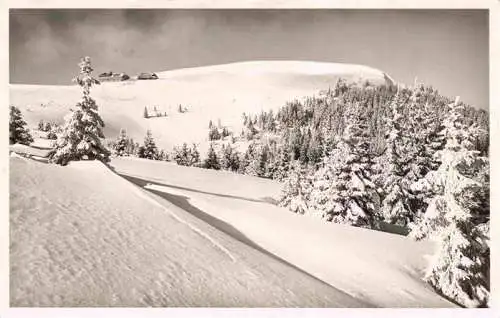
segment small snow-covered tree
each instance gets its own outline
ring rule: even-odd
[[[221,139],[221,135],[217,127],[212,125],[212,126],[209,130],[209,135],[208,137],[209,141],[212,141]]]
[[[39,123],[38,124],[38,130],[41,131],[45,131],[45,121],[44,123],[43,119],[40,119]]]
[[[309,212],[309,197],[311,190],[311,180],[306,175],[305,170],[301,167],[300,162],[296,161],[293,166],[289,176],[285,180],[279,200],[279,206],[286,207],[292,212],[300,214],[305,214]]]
[[[180,149],[176,148],[174,148],[174,161],[179,165],[186,166],[190,166],[191,164],[191,159],[192,155],[191,150],[187,145],[187,143],[183,143],[182,147]],[[198,155],[198,162],[199,160],[199,153]]]
[[[204,162],[204,168],[218,170],[220,170],[220,164],[218,156],[213,147],[212,143],[211,142],[208,151],[207,156]]]
[[[223,139],[228,136],[230,135],[230,133],[228,129],[226,128],[228,127],[223,127],[221,135],[222,140]]]
[[[193,143],[192,146],[192,148],[190,152],[191,156],[190,157],[190,166],[199,166],[200,162],[200,154],[195,143]]]
[[[233,149],[230,144],[225,145],[223,144],[221,148],[220,159],[220,161],[221,169],[226,170],[231,170],[232,165],[231,164]]]
[[[27,123],[23,120],[21,111],[17,107],[10,105],[9,129],[9,143],[12,144],[18,143],[28,145],[34,141],[29,131],[26,127]]]
[[[144,144],[139,148],[138,152],[138,156],[141,158],[151,159],[156,160],[158,156],[158,150],[150,130],[147,130],[147,132],[144,140]]]
[[[429,236],[438,242],[439,247],[430,264],[425,278],[439,291],[463,305],[469,307],[481,307],[487,305],[489,296],[489,245],[488,232],[484,230],[484,225],[489,219],[489,163],[487,158],[479,156],[479,151],[475,150],[473,141],[477,135],[478,129],[475,125],[467,126],[463,120],[463,105],[457,101],[450,106],[450,113],[444,121],[446,141],[445,148],[439,152],[441,164],[438,169],[427,174],[426,178],[420,181],[416,186],[425,187],[432,187],[435,195],[431,200],[423,218],[420,223],[413,227],[412,236],[418,239]]]
[[[133,139],[134,138],[130,138],[125,151],[128,154],[132,155],[136,155],[136,152],[138,147],[136,143]]]
[[[44,126],[44,130],[43,131],[47,132],[51,131],[52,127],[52,124],[49,122],[45,122]]]
[[[124,156],[126,153],[129,141],[128,137],[127,136],[126,130],[122,128],[114,146],[114,149],[116,153],[116,155],[120,156]]]
[[[54,123],[50,126],[50,130],[47,135],[47,139],[53,140],[57,140],[57,136],[62,132],[62,128],[58,125]]]
[[[67,118],[62,133],[58,137],[54,153],[51,159],[52,162],[63,165],[67,164],[70,160],[79,160],[87,158],[91,160],[96,159],[105,162],[109,160],[110,151],[103,146],[101,140],[104,136],[103,131],[104,123],[98,112],[98,107],[94,99],[90,97],[90,90],[92,86],[100,82],[92,76],[92,70],[90,57],[84,57],[79,64],[80,70],[79,75],[74,79],[77,84],[82,87],[83,95],[81,101],[76,104],[76,107]]]

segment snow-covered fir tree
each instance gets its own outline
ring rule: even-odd
[[[115,152],[117,156],[122,156],[126,155],[128,146],[129,140],[127,136],[126,130],[122,128],[118,137],[115,143],[114,148]]]
[[[299,161],[295,161],[290,173],[284,183],[279,201],[279,206],[286,207],[292,212],[300,214],[305,214],[309,212],[309,194],[310,196],[312,186],[310,178],[309,179]]]
[[[208,151],[207,156],[204,162],[204,168],[218,170],[220,170],[220,164],[219,159],[216,152],[213,147],[212,143],[211,142]]]
[[[178,148],[174,148],[174,161],[179,165],[185,166],[189,166],[192,165],[192,155],[191,150],[187,145],[187,143],[183,143],[182,147],[180,149]],[[198,155],[198,162],[199,160],[199,153]]]
[[[21,111],[17,107],[10,105],[9,129],[9,143],[12,144],[18,143],[28,145],[34,141],[27,127],[27,123],[23,120]]]
[[[58,137],[57,136],[62,132],[62,128],[58,125],[54,123],[50,125],[50,129],[47,134],[47,139],[54,140],[54,141],[57,140]]]
[[[278,147],[276,156],[274,158],[273,168],[274,167],[273,179],[280,181],[284,180],[288,177],[289,173],[291,158],[289,151],[285,148],[281,146],[279,147]]]
[[[218,140],[222,138],[222,136],[217,127],[213,125],[212,124],[210,129],[209,127],[209,132],[208,137],[209,141],[211,141]]]
[[[197,148],[196,144],[193,143],[191,148],[190,151],[189,165],[192,166],[199,166],[200,162],[200,154]]]
[[[365,115],[359,105],[353,105],[346,114],[346,121],[347,125],[343,135],[337,146],[325,160],[323,167],[316,172],[313,181],[314,189],[311,195],[313,208],[319,211],[327,221],[363,227],[374,228],[377,224],[378,197],[371,179],[372,164],[368,131]]]
[[[143,145],[139,148],[138,153],[138,157],[143,158],[155,160],[159,159],[158,158],[158,150],[150,130],[147,130]]]
[[[438,169],[427,174],[426,178],[422,180],[416,185],[422,187],[433,187],[435,195],[430,201],[426,212],[420,223],[413,227],[412,236],[419,239],[429,236],[438,242],[439,247],[430,264],[425,278],[438,290],[448,297],[467,307],[478,307],[487,306],[489,299],[489,247],[488,232],[484,230],[486,224],[489,220],[489,163],[487,157],[481,157],[475,148],[473,141],[478,133],[478,127],[474,125],[469,126],[464,123],[463,113],[463,105],[457,101],[450,106],[450,113],[444,121],[446,144],[444,149],[438,152],[441,164]]]
[[[230,144],[225,145],[223,144],[221,148],[220,159],[220,161],[221,169],[226,170],[232,171],[236,172],[238,170],[239,166],[239,156],[237,150],[233,148]]]
[[[312,164],[316,164],[320,163],[324,155],[324,149],[323,139],[321,135],[317,130],[311,139],[308,151],[308,161]]]
[[[157,156],[157,160],[165,161],[169,161],[170,160],[168,152],[162,149],[160,150],[159,151]]]
[[[38,130],[41,131],[45,131],[45,121],[44,123],[43,119],[40,119],[39,123],[38,124]]]
[[[402,130],[404,127],[404,121],[402,113],[403,101],[398,91],[391,103],[391,111],[388,116],[387,120],[388,126],[388,134],[386,140],[386,146],[385,153],[379,157],[378,165],[381,167],[381,173],[377,176],[379,180],[373,180],[380,185],[381,193],[383,198],[379,213],[386,222],[403,226],[407,226],[413,219],[414,213],[412,209],[410,200],[414,197],[409,190],[412,180],[408,179],[409,164],[412,158],[407,155],[411,155],[411,137],[404,134]]]
[[[245,169],[245,174],[262,177],[269,177],[268,170],[269,151],[269,147],[267,144],[263,144],[256,142],[252,142],[249,146],[245,155],[247,162]]]
[[[90,93],[91,86],[100,82],[92,76],[92,70],[90,57],[84,57],[79,64],[80,70],[79,75],[74,79],[77,84],[82,87],[83,95],[81,100],[76,105],[76,107],[67,118],[61,134],[57,139],[56,146],[51,161],[58,164],[64,165],[73,160],[79,160],[87,158],[91,160],[96,159],[105,162],[109,160],[110,151],[103,146],[101,140],[104,136],[103,131],[104,123],[98,112],[98,107],[94,99],[91,98]]]
[[[132,139],[134,138],[130,138],[128,144],[127,143],[126,153],[132,155],[136,156],[137,154],[137,149],[139,148],[139,144]]]

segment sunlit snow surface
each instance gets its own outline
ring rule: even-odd
[[[103,165],[96,162],[80,162],[64,167],[40,163],[26,159],[12,157],[10,161],[11,180],[10,237],[10,288],[11,306],[172,306],[305,307],[356,307],[369,305],[257,250],[233,239],[178,208],[163,201],[158,203],[142,190],[117,176]]]
[[[434,307],[453,306],[436,294],[419,279],[425,262],[424,255],[432,249],[427,243],[416,243],[400,236],[330,224],[291,213],[271,204],[280,186],[273,181],[215,171],[182,167],[167,163],[135,159],[114,159],[111,164],[117,172],[129,176],[127,181],[98,162],[76,162],[64,168],[13,156],[10,160],[11,188],[10,228],[11,306],[163,306],[314,307],[413,306]],[[130,181],[165,197],[160,197],[129,182]]]

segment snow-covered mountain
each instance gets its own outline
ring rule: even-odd
[[[393,80],[384,72],[365,66],[348,64],[299,61],[251,61],[228,64],[157,72],[159,80],[134,80],[123,82],[108,82],[94,88],[91,93],[100,108],[100,112],[106,124],[105,133],[108,138],[116,138],[121,128],[125,128],[129,136],[140,142],[143,140],[147,129],[151,129],[158,146],[167,150],[183,142],[194,142],[200,144],[202,153],[208,140],[208,123],[211,119],[215,124],[220,117],[221,123],[237,134],[241,131],[242,125],[241,117],[243,112],[256,114],[262,110],[277,109],[293,99],[316,94],[321,90],[333,87],[339,78],[362,85],[368,82],[373,85],[393,84]],[[40,119],[62,121],[63,117],[80,98],[81,92],[78,86],[12,85],[10,87],[10,103],[21,109],[24,117],[30,126],[36,125]],[[146,119],[143,116],[145,106],[153,117],[156,109],[161,114],[167,113],[167,117],[154,117]],[[179,104],[188,109],[186,113],[177,112]]]

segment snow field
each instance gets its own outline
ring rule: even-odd
[[[39,163],[27,159],[12,157],[11,162],[10,257],[11,271],[10,282],[11,306],[59,306],[86,307],[101,306],[248,307],[363,307],[368,305],[300,271],[233,239],[178,208],[165,202],[160,205],[152,203],[147,194],[114,174],[99,162],[76,162],[64,167]]]
[[[416,242],[409,238],[398,235],[329,223],[310,217],[294,214],[283,208],[279,208],[272,203],[279,193],[281,185],[274,181],[225,172],[178,166],[174,164],[133,158],[112,159],[111,165],[117,172],[133,182],[161,196],[167,200],[247,244],[261,248],[290,263],[325,282],[375,306],[388,307],[453,307],[454,305],[437,295],[432,288],[422,281],[428,255],[433,253],[434,245],[429,242]]]

